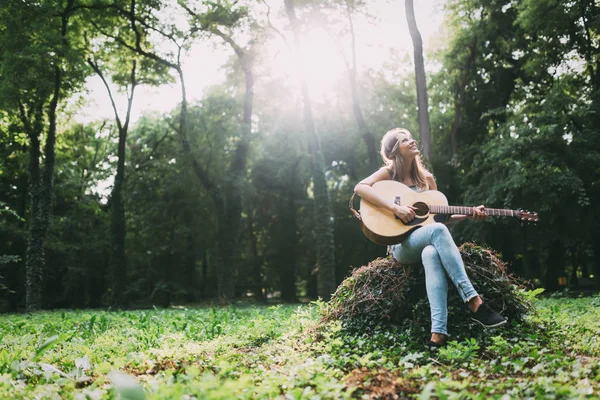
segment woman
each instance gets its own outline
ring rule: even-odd
[[[405,264],[422,263],[425,269],[426,289],[431,311],[431,338],[428,344],[437,347],[445,345],[448,336],[447,327],[447,276],[451,279],[461,297],[472,313],[472,319],[487,327],[497,327],[505,324],[506,320],[486,305],[475,290],[467,275],[459,252],[446,226],[440,223],[433,223],[419,228],[408,235],[401,244],[392,246],[393,257],[399,262]],[[400,206],[379,196],[372,188],[373,183],[383,180],[396,180],[417,191],[437,190],[435,179],[422,163],[416,143],[407,129],[395,128],[385,134],[381,142],[381,153],[385,166],[357,184],[354,190],[361,197],[375,205],[391,211],[406,224],[415,218],[415,209],[410,206]],[[487,218],[483,205],[473,208],[473,219],[480,220]],[[455,222],[469,217],[462,215],[453,215],[447,222]]]

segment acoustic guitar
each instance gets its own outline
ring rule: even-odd
[[[361,222],[363,233],[373,242],[383,245],[391,245],[400,243],[410,232],[422,226],[437,222],[445,222],[449,216],[454,214],[473,215],[473,207],[449,206],[444,194],[435,190],[430,190],[422,192],[415,192],[405,185],[399,182],[391,180],[377,181],[372,187],[382,198],[392,200],[396,204],[404,206],[409,205],[415,208],[416,218],[408,223],[404,223],[392,212],[377,206],[364,199],[361,199],[359,212],[350,207],[354,214]],[[485,208],[484,211],[491,216],[505,216],[514,217],[522,222],[535,223],[539,221],[537,213],[520,210]]]

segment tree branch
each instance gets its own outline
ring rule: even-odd
[[[275,27],[272,23],[270,19],[270,7],[266,2],[265,0],[262,0],[263,4],[267,7],[267,21],[270,28],[272,29],[281,37],[288,48],[288,49],[292,49],[286,38],[284,34]]]
[[[140,163],[135,169],[138,170],[142,167],[146,165],[153,157],[161,143],[169,136],[170,132],[166,130],[164,135],[155,143],[150,153],[144,162]]]
[[[93,61],[91,57],[88,57],[87,62],[101,79],[108,93],[109,97],[113,110],[119,131],[121,131],[123,128],[113,96],[110,87],[107,82],[97,63],[98,62]]]
[[[215,34],[220,37],[231,46],[234,51],[239,58],[242,64],[243,69],[244,68],[246,53],[232,38],[232,37],[219,30],[219,28],[215,26],[208,27],[210,32]]]
[[[125,123],[123,127],[124,130],[127,131],[129,126],[130,120],[133,101],[135,89],[138,82],[136,78],[136,67],[137,65],[136,60],[133,60],[132,65],[131,73],[130,75],[131,91],[128,97],[128,104]]]
[[[113,7],[126,16],[130,23],[132,30],[135,35],[135,45],[131,45],[121,38],[117,36],[107,33],[94,22],[92,20],[92,25],[103,35],[114,40],[118,43],[131,51],[144,56],[164,65],[177,70],[179,66],[161,57],[155,53],[148,51],[142,48],[142,36],[136,24],[139,20],[135,15],[135,0],[131,0],[131,11],[128,11],[116,6]]]

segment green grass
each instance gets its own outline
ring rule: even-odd
[[[440,351],[431,352],[422,347],[427,334],[378,327],[366,333],[348,333],[338,324],[330,324],[324,329],[316,329],[322,303],[300,306],[201,308],[113,312],[93,311],[63,311],[0,316],[0,398],[157,399],[169,398],[230,399],[273,398],[292,399],[385,398],[403,397],[428,398],[600,398],[600,297],[573,299],[544,299],[535,301],[539,313],[529,317],[526,324],[501,330],[473,332],[473,337],[455,341]]]

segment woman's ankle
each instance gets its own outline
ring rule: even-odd
[[[483,302],[480,296],[475,296],[467,301],[467,305],[471,312],[476,312],[481,304],[483,304]]]
[[[433,333],[432,331],[431,337],[431,341],[437,344],[445,344],[445,343],[447,339],[447,335],[442,334],[438,333]]]

